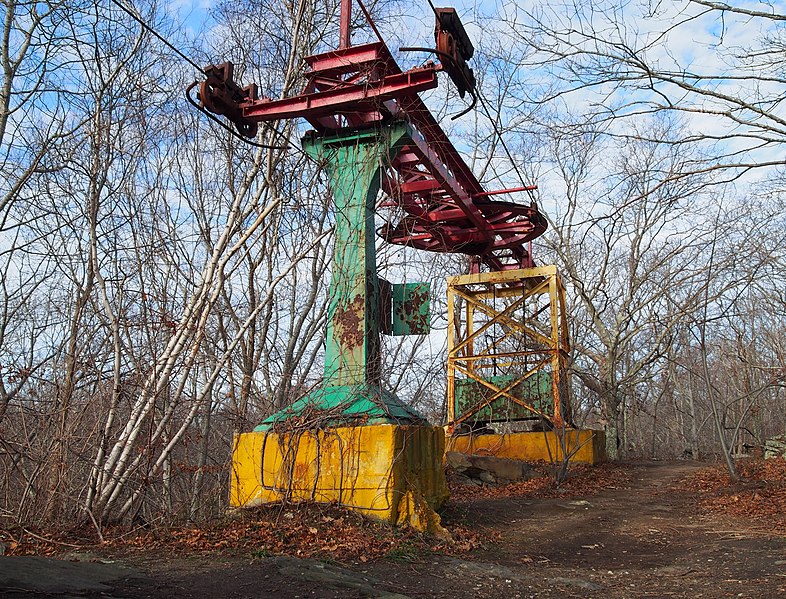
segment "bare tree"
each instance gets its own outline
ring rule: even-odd
[[[499,16],[499,21],[509,26],[509,35],[520,42],[524,57],[517,66],[537,75],[527,100],[562,112],[578,104],[593,123],[636,123],[655,115],[678,114],[691,128],[677,139],[647,138],[658,143],[702,148],[683,164],[682,174],[722,170],[725,181],[732,181],[752,170],[776,171],[782,164],[773,154],[783,144],[786,126],[779,109],[786,83],[781,66],[785,16],[774,7],[760,11],[711,0],[686,0],[675,2],[647,2],[636,6],[614,1],[575,3],[567,11],[558,5],[536,4],[532,9],[516,8]],[[631,136],[625,126],[608,128],[607,135]],[[746,34],[741,44],[737,32]]]
[[[701,178],[680,178],[667,185],[662,182],[680,169],[685,157],[671,146],[645,140],[652,138],[668,139],[680,134],[666,121],[656,126],[658,131],[643,131],[641,136],[610,144],[598,133],[580,128],[554,129],[552,146],[555,164],[562,177],[564,196],[547,199],[556,206],[552,218],[552,229],[546,241],[571,286],[575,348],[574,373],[598,398],[602,421],[606,427],[608,456],[616,458],[625,440],[625,410],[635,396],[637,387],[650,379],[658,369],[676,327],[702,300],[702,254],[714,229],[704,224],[696,207],[706,182]]]

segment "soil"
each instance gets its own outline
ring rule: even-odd
[[[378,597],[393,599],[425,597],[444,598],[529,598],[540,597],[621,599],[626,598],[781,598],[786,597],[786,531],[779,526],[762,528],[751,521],[701,509],[691,485],[681,483],[707,465],[687,462],[671,463],[657,462],[624,465],[624,474],[596,493],[554,492],[546,497],[512,493],[477,492],[457,493],[442,518],[447,528],[472,530],[486,540],[463,552],[428,551],[417,545],[399,545],[382,558],[354,559],[341,563],[294,556],[269,556],[257,551],[216,551],[188,556],[157,549],[126,555],[115,553],[70,555],[70,561],[110,563],[116,569],[105,573],[98,587],[57,591],[19,582],[4,587],[0,571],[0,597],[86,597],[112,599],[214,598],[337,598]],[[0,566],[29,558],[19,558],[0,558]]]

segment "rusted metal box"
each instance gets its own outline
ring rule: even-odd
[[[469,412],[476,406],[492,397],[497,391],[506,389],[516,381],[518,377],[506,375],[489,376],[485,379],[494,389],[478,381],[471,379],[455,379],[455,412],[461,414]],[[508,393],[530,405],[541,412],[550,413],[553,408],[553,395],[551,375],[548,371],[540,371],[515,385]],[[539,418],[538,414],[516,403],[505,395],[501,395],[472,415],[470,421],[478,422],[503,422]]]
[[[421,335],[430,333],[430,284],[425,282],[416,283],[391,284],[392,321],[392,335],[398,336],[409,335]]]

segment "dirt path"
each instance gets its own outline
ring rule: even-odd
[[[462,569],[483,572],[478,561],[495,563],[509,568],[510,585],[480,574],[465,596],[484,597],[581,597],[627,598],[640,597],[720,597],[786,598],[786,538],[763,535],[721,519],[698,515],[690,497],[669,488],[671,484],[703,466],[689,463],[639,463],[631,467],[631,481],[623,488],[611,489],[585,499],[515,500],[477,502],[467,507],[467,520],[481,526],[492,526],[502,532],[502,544],[482,554],[477,553],[473,564],[456,564]],[[445,572],[454,584],[462,584],[447,568]]]
[[[640,598],[701,597],[786,598],[786,536],[764,535],[727,520],[699,515],[690,497],[671,488],[672,483],[702,467],[691,463],[631,464],[629,483],[586,498],[544,499],[481,499],[452,505],[445,519],[487,531],[496,541],[460,558],[443,555],[400,552],[383,560],[340,565],[287,557],[237,556],[178,558],[157,554],[119,560],[136,571],[116,581],[104,581],[112,590],[78,592],[78,596],[135,599],[218,597],[224,598],[383,597],[394,599],[423,597],[446,598]],[[0,583],[0,597],[52,597],[51,588],[45,595],[23,590],[20,586],[3,591]]]

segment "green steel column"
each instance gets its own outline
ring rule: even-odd
[[[357,132],[337,136],[308,138],[303,141],[303,147],[309,155],[325,166],[329,175],[336,210],[335,243],[332,266],[324,375],[324,386],[336,386],[378,384],[380,376],[378,295],[379,287],[376,264],[374,210],[380,186],[381,166],[395,156],[406,135],[406,128],[402,123],[378,130]]]
[[[324,377],[322,384],[288,407],[269,417],[254,430],[264,431],[307,410],[311,415],[322,410],[341,423],[355,417],[364,423],[422,423],[426,420],[413,409],[380,387],[381,370],[380,347],[379,281],[376,265],[374,208],[381,183],[382,166],[394,157],[410,138],[409,128],[404,122],[399,122],[377,129],[326,136],[311,135],[303,139],[303,147],[328,173],[336,210],[335,243],[332,264]]]

